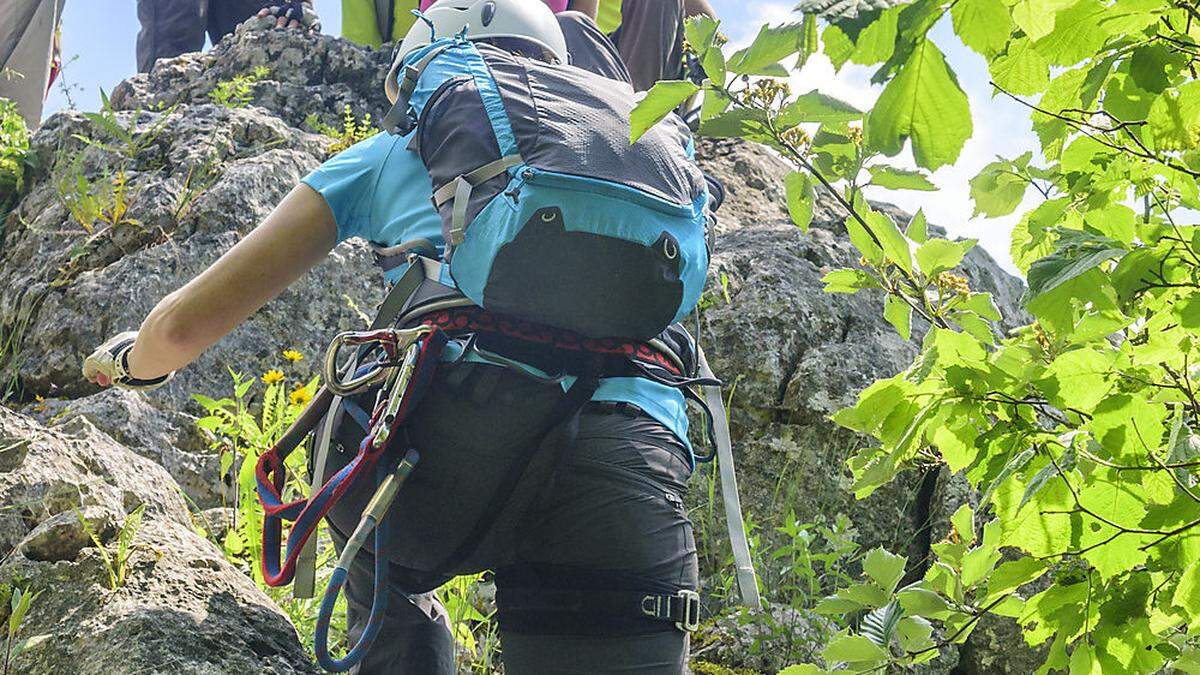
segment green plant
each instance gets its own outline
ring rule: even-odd
[[[266,78],[270,72],[269,68],[265,66],[257,66],[250,73],[235,76],[231,79],[219,81],[208,94],[208,98],[215,104],[228,108],[239,108],[248,106],[252,100],[252,85]]]
[[[122,124],[106,93],[102,88],[100,92],[102,106],[100,111],[83,113],[96,130],[110,136],[113,142],[107,143],[95,137],[76,134],[72,137],[86,144],[118,155],[123,161],[136,161],[139,155],[153,144],[165,129],[176,106],[172,106],[166,110],[157,114],[155,121],[144,131],[138,132],[138,121],[143,111],[139,109],[131,114],[127,125]]]
[[[111,554],[95,529],[78,508],[74,511],[80,524],[98,550],[107,570],[110,590],[116,590],[124,586],[127,579],[129,561],[133,551],[132,542],[141,526],[146,505],[141,504],[127,515],[117,535],[117,550]]]
[[[173,219],[177,224],[185,219],[200,196],[219,180],[220,174],[215,168],[218,160],[212,155],[201,164],[189,167],[180,190],[178,191],[173,209]]]
[[[289,387],[288,379],[281,370],[270,370],[256,380],[230,370],[233,387],[232,396],[219,399],[192,395],[206,413],[195,423],[220,455],[220,472],[223,480],[238,466],[233,482],[236,487],[234,521],[221,544],[225,556],[249,575],[282,608],[298,631],[306,648],[311,649],[320,598],[294,598],[288,588],[268,587],[262,577],[261,532],[263,517],[256,490],[255,467],[258,457],[270,448],[303,410],[316,391],[318,378],[304,379],[299,367],[302,357],[292,349],[284,353],[295,378]],[[285,460],[289,479],[284,491],[287,498],[308,496],[307,455],[301,446]],[[322,521],[316,536],[321,549],[317,562],[316,588],[324,588],[337,559],[325,525]],[[338,599],[330,629],[331,645],[343,644],[345,637],[345,598]],[[265,385],[259,397],[255,395],[255,384]]]
[[[1195,383],[1200,347],[1200,228],[1195,220],[1200,172],[1200,13],[1191,2],[1124,0],[916,0],[845,17],[836,13],[847,4],[810,0],[800,22],[762,29],[751,46],[727,56],[713,20],[697,19],[687,25],[689,46],[706,67],[707,81],[658,83],[633,113],[633,138],[699,89],[706,91],[700,133],[740,137],[768,144],[796,166],[785,185],[790,214],[801,228],[812,218],[814,187],[820,185],[847,211],[846,229],[861,258],[859,267],[832,271],[825,279],[829,293],[883,293],[883,316],[907,339],[915,316],[927,327],[916,362],[903,372],[868,386],[855,405],[834,415],[834,421],[870,440],[848,460],[855,494],[863,498],[907,469],[929,470],[943,463],[979,490],[980,510],[955,513],[952,532],[918,565],[878,549],[863,558],[864,577],[817,607],[831,615],[863,619],[828,644],[822,665],[795,666],[789,673],[872,672],[910,668],[967,639],[984,615],[1016,618],[1029,645],[1048,645],[1043,672],[1195,672],[1200,666],[1196,616],[1200,616],[1200,460],[1195,440],[1200,411]],[[930,31],[944,16],[963,43],[986,59],[996,93],[1029,108],[1040,151],[989,164],[971,183],[976,210],[990,217],[1014,213],[1032,196],[1012,236],[1012,257],[1029,282],[1021,304],[1033,320],[1002,339],[994,329],[1001,316],[988,293],[976,292],[956,269],[975,242],[932,237],[920,212],[904,230],[863,200],[862,186],[930,190],[926,171],[953,164],[974,127],[968,100]],[[820,49],[835,63],[875,64],[882,95],[867,114],[817,92],[794,96],[781,76]],[[882,162],[908,146],[920,170],[903,172]],[[919,580],[899,587],[908,571]]]
[[[99,180],[90,181],[83,172],[78,157],[72,162],[71,169],[60,174],[56,186],[58,200],[74,222],[88,235],[94,235],[105,230],[124,225],[140,226],[141,222],[129,216],[129,212],[138,197],[130,194],[127,174],[123,167],[112,173],[105,173]]]
[[[41,303],[47,295],[46,291],[28,290],[18,295],[14,310],[7,319],[0,320],[0,402],[7,401],[20,394],[20,384],[19,373],[22,363],[19,358],[27,332]]]
[[[438,589],[438,595],[448,614],[452,631],[457,644],[461,647],[456,653],[459,669],[483,674],[495,672],[499,662],[498,625],[493,621],[494,609],[485,609],[479,588],[485,579],[485,574],[458,576]]]
[[[310,114],[305,121],[307,126],[330,139],[327,149],[330,155],[336,154],[359,142],[368,139],[381,131],[372,125],[370,113],[365,113],[361,120],[356,117],[348,104],[343,108],[342,126],[340,130],[323,122],[315,113]]]
[[[8,600],[10,607],[7,622],[7,636],[5,647],[3,665],[3,675],[9,675],[13,659],[17,657],[24,648],[24,642],[17,642],[17,637],[28,611],[40,593],[32,593],[27,589],[11,586]]]
[[[26,170],[31,166],[32,159],[29,150],[29,133],[15,103],[5,98],[0,98],[0,221],[3,221],[25,187],[24,178]]]

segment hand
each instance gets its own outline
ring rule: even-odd
[[[103,387],[114,386],[137,391],[150,391],[158,388],[170,380],[174,373],[147,380],[143,380],[133,377],[128,371],[128,356],[136,340],[137,332],[129,331],[118,334],[104,343],[85,359],[83,366],[83,374],[86,379]]]
[[[287,0],[281,4],[265,7],[257,14],[258,18],[272,17],[276,19],[275,28],[303,29],[311,33],[319,32],[321,28],[319,18],[312,6],[311,0]]]

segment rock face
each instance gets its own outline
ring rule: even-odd
[[[296,347],[313,363],[333,332],[359,326],[382,292],[364,244],[343,243],[330,257],[153,396],[98,391],[78,375],[83,356],[110,334],[133,328],[160,298],[187,282],[256,225],[299,180],[327,157],[327,139],[305,128],[309,115],[336,124],[344,107],[381,118],[387,51],[363,49],[334,38],[243,28],[209,52],[161,62],[115,89],[107,123],[71,111],[53,116],[32,139],[38,165],[26,194],[0,231],[0,287],[15,290],[0,294],[0,384],[13,402],[51,427],[0,408],[0,499],[23,507],[0,512],[0,580],[16,575],[45,590],[28,622],[39,639],[22,658],[22,672],[125,672],[307,672],[308,664],[282,614],[195,531],[179,488],[200,510],[221,506],[224,492],[218,461],[192,423],[200,410],[190,394],[227,395],[230,368],[251,377],[284,364],[280,351]],[[820,280],[827,271],[857,261],[841,223],[844,215],[827,195],[819,195],[815,220],[807,235],[790,224],[783,203],[784,164],[762,149],[742,142],[700,142],[699,161],[726,184],[728,193],[701,322],[703,341],[715,371],[727,381],[743,497],[765,540],[788,512],[804,523],[848,513],[864,546],[881,544],[919,558],[962,496],[961,486],[937,475],[902,480],[859,503],[846,493],[845,459],[859,441],[827,420],[870,382],[902,370],[917,352],[881,318],[881,297],[825,295]],[[105,591],[105,569],[73,511],[76,506],[110,540],[129,511],[147,503],[126,586]],[[978,249],[962,265],[973,288],[993,292],[1003,313],[1014,317],[1021,286]],[[724,664],[766,670],[783,665],[767,653],[737,655],[736,625],[725,622],[709,657]],[[269,70],[247,88],[248,107],[228,108],[210,102],[212,88],[261,66]],[[964,648],[963,672],[986,672],[999,645]],[[785,619],[803,619],[806,646],[825,631],[822,621],[783,607]],[[720,553],[706,557],[708,588],[719,588]],[[97,194],[109,211],[87,211]],[[301,379],[305,368],[290,366],[289,379]]]
[[[178,673],[315,673],[287,620],[251,580],[225,560],[220,550],[197,533],[178,486],[162,467],[127,450],[81,417],[49,429],[26,417],[0,407],[0,503],[7,505],[0,515],[0,580],[39,592],[21,628],[27,645],[13,665],[13,672],[36,674],[165,672]],[[108,567],[88,532],[89,527],[111,552],[130,511],[144,506],[143,522],[133,532],[123,586],[110,588]],[[7,603],[0,610],[0,619],[6,619]]]

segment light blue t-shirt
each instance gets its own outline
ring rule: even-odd
[[[327,161],[304,178],[303,182],[322,195],[332,212],[337,225],[339,243],[354,236],[385,247],[423,238],[443,249],[441,218],[433,206],[431,180],[418,155],[407,149],[410,138],[380,133],[343,151]],[[687,405],[683,396],[678,390],[644,378],[618,377],[602,379],[592,400],[633,404],[671,430],[689,450]],[[402,266],[387,273],[388,281],[396,281],[406,269]]]

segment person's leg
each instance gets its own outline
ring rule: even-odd
[[[498,605],[503,659],[509,675],[629,672],[674,675],[685,672],[689,637],[671,621],[651,619],[642,613],[644,596],[670,596],[682,590],[694,591],[699,583],[694,537],[681,498],[691,471],[685,448],[659,423],[637,411],[597,413],[591,408],[581,418],[577,442],[544,499],[532,512],[519,544],[520,560],[516,566],[497,571]]]
[[[168,58],[202,49],[204,44],[205,25],[204,10],[205,0],[138,0],[137,11],[141,29],[137,38],[137,63],[139,72],[148,72],[158,58]]]
[[[256,15],[262,7],[280,3],[276,3],[265,0],[209,0],[209,8],[207,30],[210,41],[214,45],[226,36],[234,32],[239,24]]]
[[[382,627],[373,645],[362,662],[352,672],[362,675],[446,675],[454,673],[454,643],[446,611],[432,591],[407,596],[403,590],[405,586],[422,589],[439,587],[446,579],[427,577],[393,566],[390,572],[388,605]],[[370,551],[362,550],[352,564],[344,591],[347,602],[348,644],[354,644],[365,630],[373,601],[374,558]],[[347,537],[331,525],[329,530],[339,552]]]
[[[556,15],[565,38],[572,65],[608,78],[628,83],[631,79],[628,71],[617,50],[608,37],[602,33],[592,18],[582,12],[574,11],[566,11]]]
[[[39,125],[48,83],[54,36],[62,12],[62,0],[55,2],[30,2],[26,0],[10,7],[3,17],[13,23],[2,29],[5,34],[0,34],[0,70],[0,96],[14,101],[28,128],[36,129]],[[16,29],[23,32],[15,34]],[[14,34],[7,34],[12,29]]]
[[[629,70],[635,90],[642,91],[651,88],[656,81],[667,79],[680,79],[683,69],[683,0],[623,0],[621,8],[622,17],[620,28],[611,36]]]

